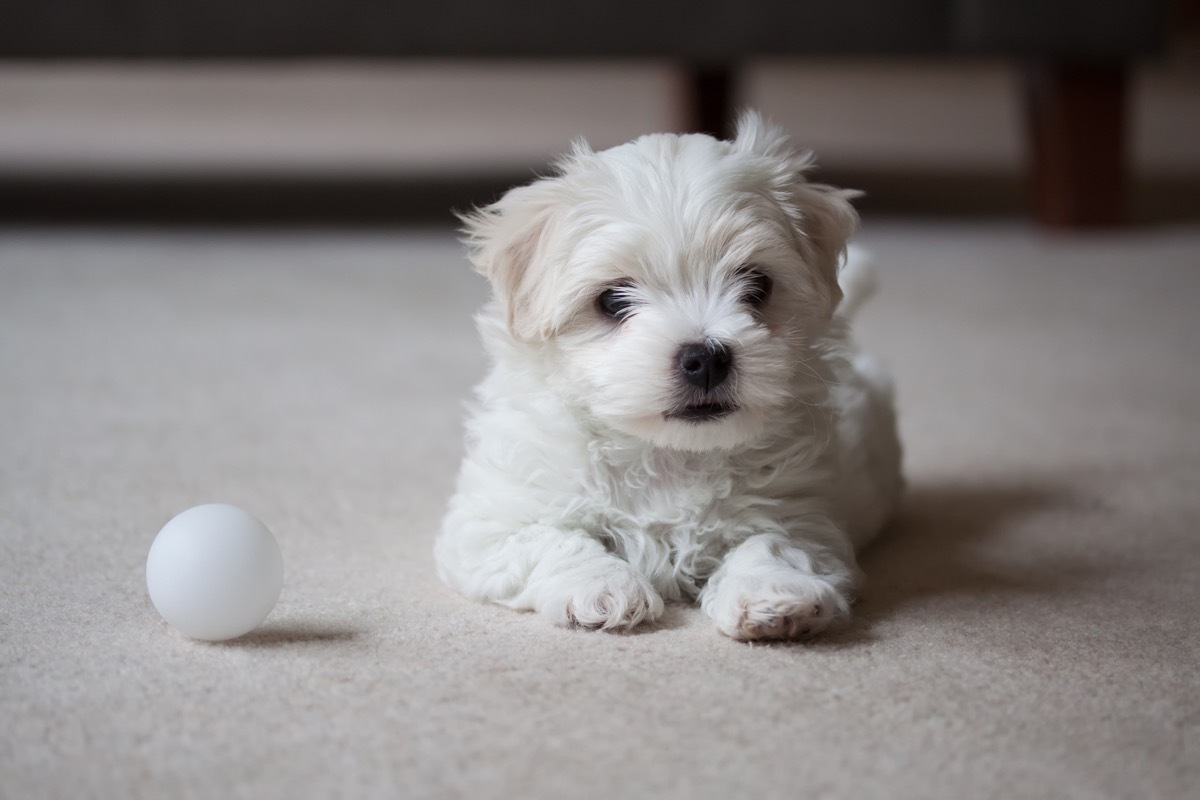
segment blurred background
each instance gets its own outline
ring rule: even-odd
[[[736,109],[749,105],[767,114],[818,155],[821,179],[866,190],[865,213],[1028,216],[1052,227],[1093,227],[1200,217],[1200,0],[946,0],[806,2],[473,2],[426,4],[365,0],[286,2],[275,0],[0,0],[0,215],[9,220],[362,222],[451,221],[450,209],[486,202],[512,184],[526,181],[578,136],[602,148],[650,131],[697,130],[725,133]]]
[[[829,796],[863,798],[1195,798],[1200,754],[1196,645],[1200,640],[1200,369],[1200,0],[86,0],[0,0],[0,799],[218,797],[688,798]],[[878,256],[884,289],[855,322],[855,334],[896,376],[909,491],[899,520],[862,562],[868,581],[853,626],[811,646],[734,648],[697,609],[674,609],[649,636],[584,636],[463,601],[438,582],[430,557],[464,445],[462,403],[488,365],[471,320],[489,289],[468,267],[452,214],[528,181],[579,136],[602,148],[651,131],[727,132],[738,107],[756,106],[817,154],[820,180],[864,190],[862,244]],[[180,510],[214,499],[248,508],[277,534],[289,567],[284,593],[266,628],[239,643],[202,648],[168,634],[145,594],[145,557],[155,532]]]

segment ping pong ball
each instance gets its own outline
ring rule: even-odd
[[[228,504],[207,504],[190,508],[171,519],[157,535],[150,549],[146,567],[147,587],[154,606],[168,623],[186,636],[199,640],[222,641],[244,635],[259,626],[272,610],[281,592],[283,580],[283,564],[281,552],[273,535],[263,523],[243,509]]]

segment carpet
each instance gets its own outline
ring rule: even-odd
[[[627,636],[559,630],[530,615],[470,603],[443,589],[432,573],[430,546],[458,464],[462,404],[485,365],[470,320],[485,293],[448,231],[4,229],[0,242],[0,797],[788,798],[1180,798],[1200,786],[1200,424],[1200,228],[1182,226],[1085,237],[1051,236],[1015,223],[944,223],[868,220],[862,238],[881,262],[883,293],[862,313],[861,336],[896,372],[910,488],[901,516],[861,561],[868,579],[851,626],[807,644],[740,644],[721,637],[695,609],[672,607],[660,625]],[[260,631],[226,644],[197,643],[172,632],[149,605],[143,573],[152,537],[175,512],[210,500],[239,504],[259,516],[278,536],[287,569],[281,601]]]

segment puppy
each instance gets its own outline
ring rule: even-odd
[[[441,579],[470,598],[537,612],[560,626],[625,630],[660,617],[667,601],[696,601],[720,632],[739,640],[805,637],[848,617],[857,578],[855,550],[882,528],[903,489],[890,379],[848,338],[846,309],[869,289],[867,272],[854,251],[838,279],[857,220],[847,192],[805,181],[811,157],[793,150],[783,134],[748,112],[731,142],[700,135],[650,135],[600,153],[580,143],[558,163],[556,172],[464,217],[471,262],[492,284],[493,297],[476,319],[492,364],[467,423],[467,454],[434,551]]]

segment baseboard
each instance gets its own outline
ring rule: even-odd
[[[6,175],[0,174],[0,219],[9,223],[188,224],[323,224],[356,225],[454,224],[454,212],[491,202],[509,187],[532,179],[531,173],[462,176],[358,175],[219,175],[178,174],[136,175]],[[826,169],[814,179],[864,192],[855,205],[865,214],[947,217],[1023,216],[1030,209],[1024,181],[1007,173]],[[1200,177],[1154,176],[1132,181],[1129,220],[1136,223],[1200,220]]]

